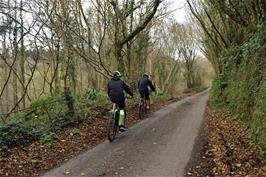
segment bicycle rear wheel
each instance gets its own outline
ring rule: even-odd
[[[111,116],[110,117],[108,121],[107,134],[107,135],[110,142],[112,142],[114,140],[117,133],[118,127],[116,124],[114,116],[113,115]]]
[[[139,119],[143,119],[145,112],[143,104],[143,101],[141,101],[141,103],[139,105],[139,111],[138,109],[139,115]]]

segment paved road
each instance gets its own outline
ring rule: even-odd
[[[43,175],[42,177],[63,177],[67,176],[72,177],[80,177],[84,176],[89,177],[111,177],[115,176],[144,177],[148,176],[157,177],[161,176],[182,177],[184,172],[184,169],[191,155],[195,139],[197,135],[202,121],[204,110],[208,97],[207,91],[203,92],[174,103],[154,113],[148,118],[130,128],[126,133],[120,134],[112,144],[107,141],[84,153],[70,160],[61,166],[50,171]]]

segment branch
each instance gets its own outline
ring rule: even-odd
[[[142,3],[140,2],[139,4],[134,7],[135,6],[131,6],[131,8],[127,11],[125,12],[124,17],[126,18],[136,10],[141,7]],[[133,1],[130,2],[133,3]]]
[[[226,48],[228,48],[228,44],[227,43],[220,32],[217,28],[209,14],[206,9],[205,6],[203,8],[205,13],[207,16],[213,27],[220,37]]]
[[[198,13],[197,15],[193,8],[190,2],[190,0],[186,0],[189,6],[190,10],[194,17],[198,20],[204,31],[209,37],[213,43],[217,46],[219,46],[216,41],[215,41],[211,35],[208,31],[208,30],[205,25],[203,21],[202,20],[198,15]]]
[[[133,39],[133,38],[143,30],[153,18],[159,6],[162,1],[160,0],[155,0],[153,3],[153,9],[151,13],[144,19],[143,23],[138,26],[127,36],[123,39],[119,41],[119,45],[122,46]]]

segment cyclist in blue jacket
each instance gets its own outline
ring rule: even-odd
[[[155,86],[154,86],[149,78],[149,75],[146,73],[144,73],[142,77],[139,79],[138,84],[138,88],[141,98],[143,99],[145,98],[147,102],[147,109],[149,109],[149,88],[153,91],[155,91]]]

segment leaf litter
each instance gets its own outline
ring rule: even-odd
[[[195,145],[193,150],[194,152],[190,161],[188,164],[184,175],[187,177],[192,176],[200,177],[198,176],[221,177],[266,177],[266,170],[263,166],[262,160],[259,151],[252,142],[248,134],[243,125],[240,121],[232,119],[231,115],[227,110],[222,113],[218,113],[214,111],[207,105],[205,112],[205,118],[199,135],[196,140]]]

